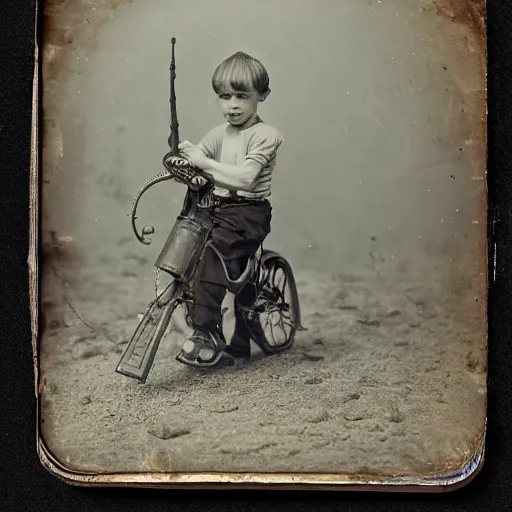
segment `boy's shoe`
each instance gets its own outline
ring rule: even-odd
[[[216,346],[211,337],[212,335],[196,329],[193,334],[185,341],[180,352],[176,357],[176,360],[186,365],[198,368],[219,368],[236,366],[236,359],[225,351],[225,345],[223,340],[219,340],[223,346]]]
[[[200,360],[200,361],[209,362],[213,360],[217,354],[217,350],[213,342],[208,334],[197,329],[196,329],[190,337],[186,339],[182,347],[181,353],[184,358],[191,361]]]

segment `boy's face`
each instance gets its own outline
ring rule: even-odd
[[[218,104],[225,119],[233,126],[242,128],[246,125],[253,119],[257,112],[258,102],[263,100],[256,90],[252,89],[248,91],[237,91],[229,89],[218,94]]]

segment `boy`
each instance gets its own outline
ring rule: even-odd
[[[257,112],[258,104],[266,99],[270,93],[268,73],[260,61],[242,52],[237,52],[219,65],[213,74],[212,85],[218,97],[218,105],[227,122],[210,130],[197,146],[185,141],[179,145],[181,153],[195,166],[201,170],[214,181],[215,188],[202,206],[201,213],[213,220],[212,242],[222,258],[232,280],[241,276],[249,259],[256,251],[270,232],[271,208],[269,200],[272,174],[275,164],[276,154],[282,143],[282,138],[278,131],[263,122]],[[210,340],[210,333],[220,335],[221,309],[228,283],[222,262],[215,251],[208,247],[198,268],[194,285],[194,301],[189,315],[195,330],[192,335],[183,345],[180,356],[192,362],[200,363],[213,360],[217,354]],[[231,358],[244,360],[250,358],[250,334],[242,312],[244,305],[249,305],[254,298],[254,286],[248,283],[235,298],[235,330],[227,351]],[[196,185],[204,183],[204,178],[197,177]]]

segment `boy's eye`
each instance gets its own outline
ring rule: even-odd
[[[228,100],[233,96],[234,96],[238,99],[248,99],[249,97],[247,94],[243,93],[238,93],[233,95],[229,94],[223,94],[219,95],[219,98],[223,100]]]

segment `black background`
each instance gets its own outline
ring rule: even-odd
[[[237,491],[113,490],[74,488],[61,482],[41,467],[36,451],[36,426],[31,344],[27,265],[29,221],[28,206],[34,25],[34,3],[17,0],[0,0],[0,66],[0,250],[0,385],[2,401],[0,412],[0,510],[5,511],[132,511],[195,510],[203,512],[222,510],[231,511],[282,510],[286,511],[319,510],[387,510],[488,510],[512,510],[512,462],[509,426],[511,422],[512,324],[508,321],[512,314],[511,230],[512,224],[512,164],[512,109],[508,103],[512,90],[512,6],[507,0],[491,0],[487,8],[488,26],[488,99],[489,165],[488,169],[490,258],[489,333],[489,377],[488,434],[485,466],[475,480],[462,489],[441,494],[366,493],[359,492]],[[494,242],[497,244],[496,277],[493,281]]]

